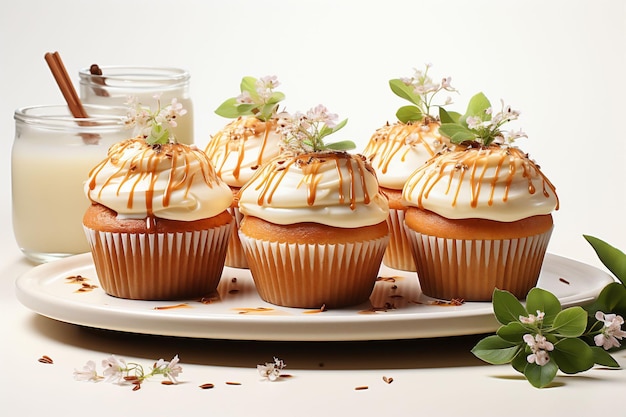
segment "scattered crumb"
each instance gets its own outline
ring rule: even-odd
[[[48,356],[46,355],[44,355],[38,359],[38,362],[46,364],[52,364],[54,363],[52,359]]]
[[[199,388],[204,389],[210,389],[214,388],[214,384],[210,383],[207,383],[200,385]]]
[[[569,285],[570,283],[569,281],[561,277],[560,279],[559,277],[559,281]]]
[[[358,390],[366,390],[370,388],[367,386],[358,386],[353,389]]]
[[[390,384],[393,382],[393,378],[391,377],[383,376],[382,378],[385,383]]]
[[[182,303],[180,304],[165,306],[160,306],[154,307],[154,310],[165,310],[183,308],[192,308],[186,303]]]
[[[160,383],[163,385],[175,385],[174,382],[173,382],[169,380],[164,380]]]
[[[224,383],[227,385],[241,385],[241,383],[239,382],[228,381]]]

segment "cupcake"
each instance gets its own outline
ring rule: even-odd
[[[218,175],[231,189],[234,196],[236,196],[241,188],[263,164],[278,155],[282,136],[278,131],[278,103],[284,98],[283,94],[273,90],[280,84],[275,77],[263,77],[259,79],[244,77],[241,83],[241,94],[237,97],[226,100],[215,112],[222,116],[235,119],[210,138],[205,150]],[[238,230],[242,217],[238,207],[238,202],[235,197],[229,210],[235,219],[236,223],[229,241],[225,264],[230,267],[247,268],[247,261],[238,238]]]
[[[386,197],[380,192],[375,173],[364,157],[346,152],[355,145],[347,142],[324,145],[322,138],[344,126],[347,120],[335,125],[336,116],[330,113],[321,105],[304,115],[296,114],[281,127],[285,135],[285,147],[281,155],[264,165],[241,190],[239,196],[239,207],[244,216],[240,227],[239,234],[258,293],[262,299],[275,305],[304,308],[338,308],[359,304],[367,301],[374,287],[388,240],[388,205]]]
[[[140,126],[148,125],[147,131],[138,136],[113,145],[104,160],[92,169],[85,184],[85,192],[91,203],[83,218],[83,224],[90,245],[95,268],[103,290],[108,294],[120,298],[142,300],[173,300],[206,296],[215,291],[222,274],[227,245],[234,222],[227,210],[232,201],[232,194],[228,186],[218,178],[206,154],[196,147],[177,143],[169,134],[175,118],[181,115],[181,108],[174,104],[153,114],[140,108],[134,120]]]
[[[392,124],[388,123],[376,130],[366,145],[363,153],[370,161],[377,175],[381,189],[389,198],[389,216],[387,220],[390,231],[390,241],[382,262],[387,266],[396,269],[408,271],[417,271],[404,228],[404,220],[406,209],[401,200],[403,187],[409,175],[440,151],[451,145],[448,139],[439,134],[438,129],[440,124],[439,117],[430,114],[432,99],[435,95],[443,90],[450,92],[456,91],[450,86],[450,78],[444,78],[440,84],[434,83],[428,75],[429,64],[424,71],[416,71],[414,77],[390,80],[389,84],[393,92],[400,97],[408,100],[414,104],[401,107],[396,114],[398,121]]]
[[[417,267],[417,273],[422,292],[431,297],[443,299],[463,299],[467,301],[489,301],[495,288],[509,291],[521,300],[537,282],[553,226],[552,212],[558,209],[559,202],[554,187],[527,154],[511,144],[513,140],[526,134],[502,130],[502,125],[518,117],[519,113],[503,106],[502,112],[492,115],[491,105],[483,94],[479,93],[470,100],[467,114],[453,123],[443,123],[438,131],[459,145],[455,148],[443,151],[410,176],[403,189],[403,203],[408,206],[405,219],[405,225]]]

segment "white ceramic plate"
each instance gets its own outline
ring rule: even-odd
[[[383,267],[369,302],[352,308],[323,311],[276,307],[263,301],[258,296],[248,271],[226,267],[216,296],[212,300],[160,301],[133,301],[108,296],[100,287],[90,254],[86,253],[37,266],[17,279],[16,294],[21,303],[37,313],[61,321],[91,327],[137,333],[200,338],[245,340],[300,341],[360,340],[382,340],[439,337],[494,332],[498,327],[490,302],[468,302],[457,306],[441,305],[420,293],[416,275]],[[547,253],[538,286],[554,293],[564,306],[579,305],[592,301],[604,286],[614,279],[608,274],[592,266]]]

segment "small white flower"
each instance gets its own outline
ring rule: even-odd
[[[274,357],[274,362],[266,362],[265,364],[261,364],[257,365],[257,369],[260,375],[265,378],[271,381],[275,381],[279,377],[281,370],[285,368],[285,363],[280,359]]]
[[[90,360],[86,364],[81,370],[74,369],[74,376],[75,380],[80,381],[91,381],[95,382],[101,379],[101,378],[97,373],[96,369],[96,365],[94,361]]]
[[[122,359],[117,359],[113,354],[110,357],[102,361],[102,367],[104,368],[103,375],[106,379],[107,382],[122,382],[126,373],[128,368],[126,362]]]
[[[475,116],[469,116],[468,118],[467,116],[466,122],[468,126],[469,129],[476,129],[480,127],[482,123],[482,121],[479,117]]]
[[[174,383],[178,383],[177,377],[182,373],[182,368],[179,364],[179,359],[178,355],[174,355],[176,356],[169,362],[165,362],[161,358],[157,364],[157,368],[163,367],[162,371],[163,375],[167,377],[167,378]]]
[[[604,326],[601,333],[595,336],[594,339],[596,346],[602,346],[606,351],[614,347],[618,347],[621,345],[619,341],[626,337],[626,331],[621,330],[624,320],[621,316],[614,314],[605,314],[599,310],[595,315],[596,320],[604,322]]]
[[[529,316],[528,317],[520,316],[519,317],[520,322],[526,324],[532,324],[543,321],[543,319],[545,315],[545,313],[540,311],[541,310],[536,310],[537,315],[529,314]]]
[[[543,366],[549,362],[550,358],[548,352],[554,350],[554,345],[550,342],[543,336],[539,334],[535,334],[534,338],[532,334],[524,334],[523,339],[531,349],[532,353],[527,356],[528,363],[535,363],[540,366]]]
[[[236,99],[237,103],[242,104],[252,104],[253,102],[252,97],[251,97],[249,92],[247,91],[243,91],[241,94],[236,97]]]

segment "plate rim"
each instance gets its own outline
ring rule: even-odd
[[[412,339],[457,336],[494,332],[499,325],[495,319],[490,302],[468,303],[473,306],[480,305],[478,309],[464,310],[452,306],[438,311],[389,315],[381,314],[364,315],[360,314],[344,315],[310,314],[265,316],[257,315],[214,314],[204,315],[178,313],[169,314],[151,309],[127,312],[87,303],[82,299],[78,302],[70,302],[66,299],[49,295],[42,290],[46,281],[57,281],[62,272],[93,267],[91,253],[83,253],[36,266],[19,276],[15,283],[16,296],[23,305],[38,314],[55,320],[76,325],[124,332],[168,336],[213,339],[275,341],[342,341]],[[564,307],[587,304],[595,299],[603,286],[615,280],[608,273],[588,264],[547,252],[543,268],[564,264],[577,271],[587,272],[596,282],[589,290],[572,296],[558,297]],[[148,301],[143,301],[114,299],[119,303],[155,303]],[[122,325],[117,320],[130,318],[131,324]],[[396,271],[381,265],[381,270]],[[369,329],[370,325],[375,325],[376,329]]]

